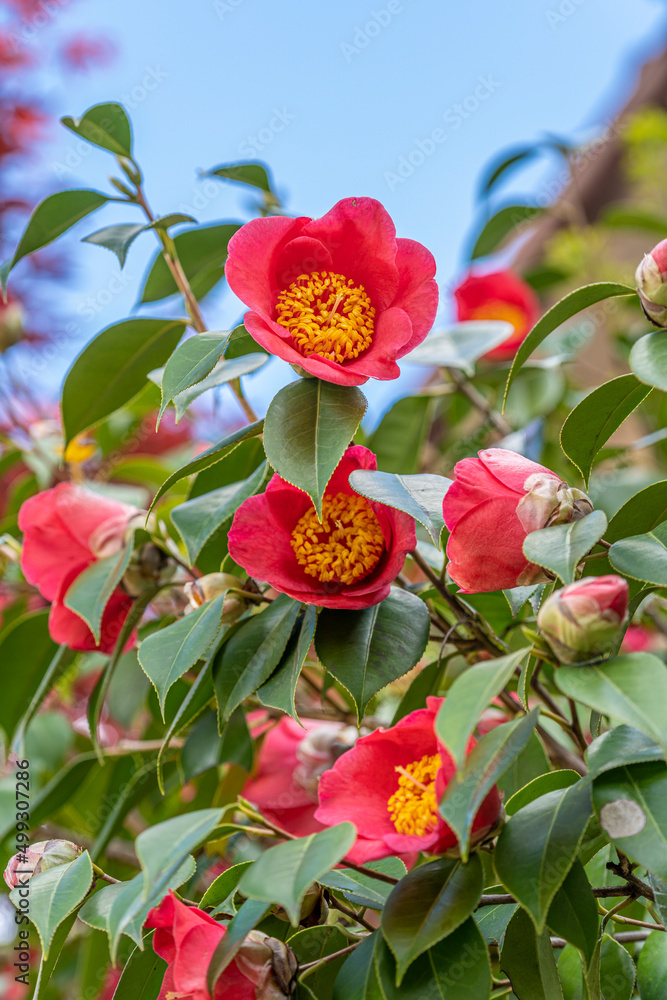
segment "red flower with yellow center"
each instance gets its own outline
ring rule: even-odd
[[[400,372],[396,361],[422,342],[434,322],[438,301],[434,258],[426,248],[413,240],[397,238],[393,221],[380,203],[370,198],[349,198],[338,202],[322,219],[274,217],[250,221],[231,239],[225,271],[231,288],[250,309],[244,320],[250,335],[269,352],[323,380],[345,385],[361,385],[370,377],[385,380],[397,378]]]
[[[414,521],[410,516],[379,503],[369,501],[355,493],[348,482],[350,473],[356,469],[377,469],[376,457],[362,446],[352,446],[346,450],[327,487],[320,521],[309,496],[277,475],[273,476],[264,494],[248,498],[236,512],[228,538],[229,551],[233,559],[254,578],[267,581],[277,590],[305,603],[334,608],[358,609],[377,604],[387,596],[392,582],[403,567],[406,556],[416,545]]]
[[[439,815],[438,804],[455,772],[455,763],[445,748],[439,745],[434,730],[435,719],[443,699],[429,697],[426,708],[414,711],[387,730],[380,729],[361,739],[338,759],[332,768],[322,774],[318,789],[320,805],[314,816],[320,823],[330,826],[346,820],[357,826],[357,841],[347,856],[350,863],[359,864],[393,855],[410,855],[421,851],[431,854],[440,854],[456,848],[458,842],[455,834]],[[500,815],[501,802],[499,793],[495,785],[481,804],[472,826],[472,842],[481,840],[494,827]],[[475,746],[471,738],[467,752]]]
[[[502,320],[512,324],[514,331],[505,341],[488,352],[485,357],[491,360],[499,361],[511,358],[539,318],[540,310],[538,299],[530,286],[510,270],[480,275],[470,274],[454,291],[458,321],[489,320]]]

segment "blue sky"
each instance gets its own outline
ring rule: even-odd
[[[471,0],[466,4],[424,0],[340,0],[313,3],[264,0],[89,0],[52,0],[56,34],[82,30],[105,35],[119,47],[113,65],[64,82],[56,67],[42,66],[45,95],[55,115],[80,115],[89,105],[111,99],[125,104],[134,124],[136,155],[146,174],[146,188],[155,212],[188,211],[201,222],[248,218],[247,197],[236,186],[197,181],[197,171],[225,162],[259,158],[269,163],[287,211],[318,217],[343,196],[366,195],[381,199],[395,220],[399,235],[421,240],[436,255],[444,318],[448,315],[447,289],[460,271],[462,248],[474,225],[477,181],[484,164],[502,148],[536,139],[548,133],[580,138],[609,119],[633,82],[636,69],[666,39],[664,3],[653,0]],[[105,224],[134,221],[132,212],[111,205],[66,236],[74,266],[61,308],[68,328],[44,379],[53,386],[82,345],[104,327],[132,312],[138,283],[154,250],[149,233],[132,247],[121,281],[115,257],[100,248],[78,244],[81,237]],[[103,186],[114,160],[58,127],[36,170],[42,182],[60,187]],[[276,387],[294,376],[282,362],[274,361],[248,382],[248,393],[261,410]],[[203,309],[211,329],[223,329],[240,317],[241,307],[226,289]],[[407,370],[399,382],[367,386],[373,416],[420,378],[417,369]],[[558,174],[555,162],[527,170],[508,190],[534,197]],[[435,128],[445,138],[437,144],[430,139]]]

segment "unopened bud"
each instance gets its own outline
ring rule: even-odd
[[[236,621],[245,610],[247,605],[246,600],[237,591],[242,590],[242,580],[231,574],[218,572],[205,575],[185,585],[184,589],[192,608],[197,608],[221,595],[228,591],[228,595],[223,602],[222,624],[228,624]]]
[[[657,326],[667,328],[667,239],[662,241],[647,255],[643,259],[637,268],[635,276],[637,289],[642,307],[646,316]]]
[[[573,664],[608,655],[613,649],[618,639],[627,611],[629,589],[626,580],[614,575],[585,578],[565,586],[549,597],[540,609],[537,619],[538,625],[545,640],[562,663]]]
[[[296,985],[296,975],[299,968],[295,954],[287,944],[262,932],[253,930],[246,937],[235,957],[235,963],[242,976],[254,986],[256,1000],[285,1000],[293,995]]]
[[[323,887],[317,884],[313,884],[308,889],[302,903],[299,919],[300,926],[316,926],[327,922],[329,911],[329,907]],[[274,910],[274,914],[279,920],[288,921],[291,920],[283,907],[278,907]]]
[[[128,178],[136,185],[139,185],[142,181],[141,173],[138,167],[129,159],[123,156],[117,156],[116,158],[119,165]]]
[[[176,563],[166,552],[151,542],[146,542],[140,549],[133,553],[129,567],[123,577],[123,585],[126,592],[132,596],[138,596],[149,588],[160,586],[170,581],[176,572]]]
[[[121,193],[133,200],[137,198],[132,191],[120,180],[112,176],[109,176],[109,180],[112,185]]]
[[[9,861],[3,875],[5,881],[9,888],[13,889],[20,885],[33,876],[47,870],[74,861],[82,852],[84,848],[65,840],[50,840],[30,845],[24,852],[14,855]]]
[[[21,341],[24,330],[23,326],[24,312],[20,304],[15,301],[11,301],[5,305],[0,304],[0,354],[4,353],[8,349]]]
[[[527,494],[518,502],[516,513],[527,533],[549,526],[577,521],[593,511],[593,505],[588,496],[581,490],[569,487],[567,483],[560,481],[555,477],[538,473],[528,477],[524,485]]]

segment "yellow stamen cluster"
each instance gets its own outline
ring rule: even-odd
[[[375,568],[384,550],[385,542],[381,527],[368,501],[362,497],[338,493],[325,496],[323,500],[321,522],[312,506],[300,519],[292,532],[291,545],[299,565],[303,567],[306,574],[316,578],[321,582],[334,582],[350,585],[365,577]]]
[[[406,835],[419,836],[434,831],[438,821],[438,812],[435,794],[435,779],[441,763],[440,754],[425,756],[403,768],[396,769],[400,774],[397,791],[389,798],[387,806],[392,821],[398,833]]]
[[[517,305],[503,301],[496,300],[485,303],[475,308],[470,315],[470,320],[497,320],[509,322],[514,326],[516,331],[525,325],[525,315],[522,309]]]
[[[363,286],[355,284],[353,280],[332,272],[322,271],[301,275],[279,294],[276,307],[276,321],[291,334],[296,348],[305,357],[314,354],[339,363],[356,358],[371,345],[373,337],[375,310]]]

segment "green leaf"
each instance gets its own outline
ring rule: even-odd
[[[100,332],[75,360],[66,377],[62,397],[62,414],[67,444],[79,433],[97,424],[135,397],[145,386],[148,373],[166,362],[185,330],[185,323],[166,319],[137,318],[113,324]]]
[[[663,880],[667,879],[667,768],[664,763],[638,764],[605,772],[593,781],[593,800],[603,831],[618,849],[659,876]]]
[[[639,957],[637,986],[641,1000],[663,1000],[667,993],[667,936],[664,932],[654,931],[649,936],[643,946]]]
[[[128,158],[132,158],[132,138],[130,122],[126,113],[122,106],[116,103],[101,103],[88,109],[81,118],[77,119],[67,116],[60,119],[62,124],[83,139],[99,147]]]
[[[154,219],[154,221],[144,227],[146,230],[159,229],[166,231],[173,226],[185,223],[192,223],[197,224],[197,220],[189,215],[181,213],[169,213],[171,214]]]
[[[361,941],[357,948],[347,957],[337,976],[333,985],[332,1000],[386,1000],[377,981],[374,958],[376,941],[382,937],[377,931]]]
[[[635,967],[632,959],[625,948],[611,936],[605,934],[602,939],[601,950],[601,968],[600,983],[603,1000],[629,1000],[633,994],[633,990],[635,979]],[[644,993],[640,993],[642,1000],[651,1000],[651,996],[646,997]]]
[[[315,639],[318,657],[336,679],[347,688],[355,702],[360,723],[369,700],[381,689],[409,671],[422,657],[428,641],[430,621],[426,606],[422,600],[405,590],[393,588],[387,598],[379,604],[360,611],[329,609],[323,608],[319,616]]]
[[[113,996],[113,1000],[157,1000],[168,964],[153,951],[153,943],[154,931],[150,931],[144,940],[144,951],[137,947],[131,954],[124,967]]]
[[[176,252],[195,297],[200,301],[223,278],[229,240],[241,226],[237,224],[207,224],[178,234],[173,238]],[[140,302],[153,302],[175,294],[179,291],[162,253],[158,253],[152,264],[144,284]]]
[[[292,634],[281,659],[274,673],[257,691],[257,696],[264,705],[282,710],[298,721],[295,699],[296,688],[302,667],[314,638],[318,610],[314,605],[305,606],[303,619]]]
[[[382,910],[392,890],[392,885],[372,877],[369,871],[376,871],[400,880],[406,875],[406,866],[399,858],[389,857],[376,861],[368,862],[365,867],[369,872],[358,872],[353,869],[337,869],[326,874],[318,880],[321,885],[341,892],[345,898],[356,905]]]
[[[519,204],[504,206],[488,220],[477,237],[469,258],[473,260],[489,255],[498,249],[515,228],[543,211],[541,207]]]
[[[438,738],[453,757],[459,773],[462,773],[469,740],[478,722],[482,712],[493,698],[503,689],[529,650],[524,648],[499,658],[474,665],[459,676],[449,689],[447,698],[443,702],[436,718],[435,731]]]
[[[301,608],[301,604],[284,595],[280,595],[263,611],[240,623],[217,655],[214,663],[213,674],[221,730],[224,723],[238,705],[257,690],[269,677],[279,662],[282,656]]]
[[[244,501],[261,490],[271,471],[265,461],[244,481],[219,488],[175,507],[171,512],[171,518],[185,544],[190,564],[194,565],[207,541],[219,530],[231,520],[235,512]]]
[[[649,394],[651,390],[637,381],[633,375],[628,374],[617,377],[599,386],[591,392],[572,410],[562,427],[560,436],[561,446],[565,454],[578,469],[587,486],[595,457],[602,447],[625,420]]]
[[[210,959],[207,972],[207,986],[211,997],[216,992],[215,985],[220,976],[239,950],[248,933],[255,928],[265,915],[269,907],[265,903],[252,899],[246,899],[228,926],[224,935],[218,943]]]
[[[440,814],[457,835],[462,859],[467,860],[469,849],[470,833],[475,816],[486,796],[497,781],[526,746],[539,717],[539,708],[535,708],[527,715],[496,727],[479,740],[466,759],[462,770],[453,776],[446,787],[445,794],[439,805]]]
[[[384,937],[396,960],[396,982],[399,986],[408,968],[415,959],[450,934],[466,920],[476,907],[483,889],[483,869],[478,855],[473,855],[467,864],[455,859],[441,858],[419,866],[408,873],[392,891],[387,900],[382,914],[381,927]]]
[[[220,822],[223,814],[223,809],[205,809],[183,814],[157,824],[140,833],[135,842],[135,849],[143,870],[143,895],[146,900],[150,895],[166,891],[167,884],[190,853],[203,842]]]
[[[417,709],[423,708],[429,695],[437,695],[440,685],[440,680],[444,673],[446,665],[438,661],[434,661],[421,669],[416,675],[401,700],[395,712],[391,722],[392,727],[396,725],[399,720]]]
[[[598,926],[599,922],[597,904],[583,866],[579,860],[575,860],[562,885],[551,903],[547,918],[547,924],[554,933],[562,937],[577,948],[585,956],[587,967],[592,962],[595,953],[598,939]]]
[[[193,723],[196,718],[203,713],[213,698],[213,689],[211,673],[213,659],[211,655],[207,660],[175,714],[164,735],[162,744],[157,756],[157,779],[160,792],[164,795],[163,770],[163,762],[164,756],[169,750],[171,739],[181,731]]]
[[[502,903],[493,905],[478,907],[473,916],[487,944],[495,943],[502,947],[507,926],[510,920],[518,908],[518,904],[508,904]],[[496,893],[504,893],[504,886],[497,886],[487,890]]]
[[[469,376],[474,374],[476,361],[510,337],[514,329],[511,323],[500,320],[486,320],[482,321],[463,321],[445,329],[434,331],[428,335],[426,339],[404,358],[404,362],[423,366],[452,368],[459,369]]]
[[[56,193],[46,198],[36,206],[29,220],[11,261],[4,265],[3,282],[4,287],[8,273],[22,258],[38,250],[52,242],[82,219],[110,200],[106,195],[91,189],[77,189]]]
[[[566,584],[574,582],[576,568],[579,562],[602,537],[607,529],[607,518],[602,510],[596,510],[577,521],[548,527],[529,533],[524,539],[523,552],[530,561],[549,570],[556,575]]]
[[[253,864],[252,860],[236,864],[224,871],[213,881],[204,894],[200,902],[200,908],[219,907],[227,901],[235,892],[242,875]]]
[[[322,499],[329,481],[341,458],[357,430],[366,410],[367,402],[359,388],[338,385],[309,378],[296,381],[281,389],[270,403],[265,420],[264,444],[268,462],[282,478],[308,494],[313,501],[318,517],[322,515]]]
[[[163,718],[166,698],[171,686],[203,657],[215,641],[220,631],[225,593],[207,602],[175,622],[149,635],[141,642],[138,652],[139,663],[155,688]]]
[[[390,949],[380,936],[377,940],[375,950],[376,970],[384,1000],[424,1000],[431,997],[443,1000],[487,1000],[492,983],[488,951],[474,920],[469,919],[453,931],[450,936],[440,941],[413,962],[398,985],[398,965]]]
[[[295,955],[300,966],[336,953],[348,947],[349,940],[335,923],[323,926],[306,927],[289,937],[289,946]],[[332,1000],[334,981],[345,959],[345,956],[324,963],[312,970],[305,972],[301,981],[310,990],[310,995],[318,1000]]]
[[[546,312],[532,329],[519,348],[515,356],[506,385],[503,408],[511,385],[519,371],[527,360],[548,335],[573,316],[588,307],[611,297],[636,295],[635,290],[626,285],[610,282],[599,282],[582,287],[569,293]]]
[[[217,362],[211,373],[202,380],[189,388],[183,390],[175,396],[173,401],[176,413],[176,423],[180,421],[192,402],[208,390],[226,384],[255,371],[266,363],[270,359],[266,353],[255,352],[233,360],[223,359]]]
[[[164,369],[161,386],[162,399],[158,419],[160,420],[168,404],[177,394],[201,381],[213,370],[220,359],[231,336],[230,332],[204,332],[192,337],[179,346],[169,358]]]
[[[667,345],[662,331],[656,331],[640,338],[632,347],[629,359],[630,366],[639,380],[647,385],[656,387],[662,391],[667,391]]]
[[[444,477],[430,474],[402,475],[391,473],[366,470],[354,470],[349,477],[350,484],[356,492],[369,499],[411,515],[428,530],[436,546],[440,548],[440,536],[444,526],[443,513],[443,501],[452,481]]]
[[[378,466],[383,472],[407,474],[416,473],[420,467],[422,447],[431,424],[435,402],[433,396],[409,396],[398,400],[383,417],[379,425],[369,438],[367,445],[376,456]]]
[[[583,667],[561,667],[554,672],[554,680],[558,688],[566,695],[599,712],[642,731],[667,752],[667,734],[664,723],[664,706],[667,702],[667,667],[658,657],[645,653],[634,653],[616,657],[602,664]]]
[[[508,924],[500,960],[501,970],[509,977],[515,995],[523,1000],[564,1000],[558,975],[556,963],[548,932],[544,931],[538,936],[530,918],[524,910],[518,909]]]
[[[644,534],[627,537],[613,543],[608,554],[609,560],[613,568],[624,575],[659,586],[667,586],[667,521],[663,521],[655,529]]]
[[[243,708],[239,706],[231,715],[224,729],[222,737],[218,734],[218,720],[216,711],[208,712],[199,719],[189,733],[182,750],[180,761],[184,777],[188,781],[209,769],[226,762],[237,764],[249,773],[251,771],[254,757],[252,740],[250,736]]]
[[[600,220],[604,225],[616,228],[624,228],[643,229],[663,238],[667,227],[667,220],[648,212],[620,203],[609,205],[603,212]]]
[[[119,224],[105,227],[83,238],[82,241],[101,246],[111,251],[117,256],[121,269],[123,268],[129,248],[138,235],[147,228],[142,224]]]
[[[128,539],[120,550],[113,555],[96,560],[77,576],[64,595],[64,604],[87,624],[98,645],[101,640],[102,621],[105,608],[122,579],[128,567],[133,549],[132,539]]]
[[[280,844],[267,850],[243,875],[239,884],[241,894],[251,899],[283,905],[293,925],[298,925],[301,905],[309,887],[342,860],[356,840],[356,828],[350,823],[345,822],[306,837]]]
[[[498,877],[524,908],[530,913],[538,933],[543,931],[550,905],[573,864],[592,811],[590,786],[582,781],[564,790],[553,791],[533,801],[509,818],[499,837],[494,857],[494,863]]]
[[[630,764],[664,760],[664,751],[642,732],[623,723],[604,733],[592,742],[585,753],[590,775],[595,776],[609,770]]]
[[[0,633],[0,663],[21,667],[12,671],[11,683],[5,685],[0,703],[0,725],[9,741],[35,691],[39,686],[59,648],[50,636],[48,626],[48,609],[26,613],[12,622]]]
[[[248,332],[243,324],[241,324],[232,330],[229,342],[225,351],[225,357],[229,360],[251,353],[263,352],[268,353]]]
[[[52,939],[48,957],[42,954],[40,961],[38,974],[31,1000],[44,1000],[45,996],[52,995],[49,986],[50,981],[61,955],[64,946],[77,918],[76,910],[61,922]]]
[[[612,543],[629,536],[639,535],[653,530],[662,522],[667,520],[667,480],[654,483],[632,496],[616,513],[610,520],[607,535],[607,540]]]
[[[256,437],[262,433],[264,421],[260,420],[240,428],[210,447],[180,469],[170,475],[160,487],[152,501],[149,512],[163,495],[174,485],[183,479],[207,469],[226,458],[237,447],[245,440]]]
[[[37,930],[45,960],[47,959],[52,941],[58,927],[82,902],[89,890],[93,879],[93,871],[89,854],[85,851],[73,861],[54,867],[31,877],[29,882],[30,920]],[[10,892],[10,898],[16,907],[20,909],[19,887]]]
[[[531,802],[550,792],[567,788],[576,783],[582,775],[571,769],[561,768],[555,771],[550,771],[535,778],[512,795],[505,804],[505,811],[508,816],[512,816]]]
[[[256,187],[268,193],[272,191],[270,179],[265,166],[258,162],[245,162],[236,164],[222,164],[206,172],[206,176],[215,176],[227,180],[239,182]]]

